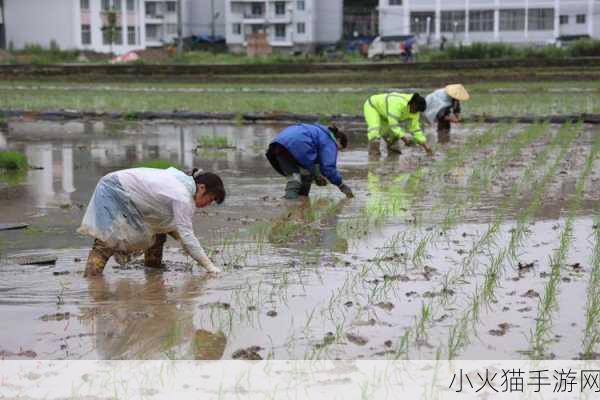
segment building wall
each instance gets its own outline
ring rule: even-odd
[[[304,8],[300,7],[297,0],[282,0],[285,4],[285,15],[276,15],[275,10],[277,0],[250,1],[244,0],[225,0],[225,35],[228,46],[235,51],[241,51],[245,48],[246,37],[255,30],[261,30],[267,33],[271,46],[277,49],[296,50],[312,50],[318,43],[334,43],[341,39],[342,35],[343,9],[343,0],[303,0]],[[259,17],[251,15],[252,2],[264,4],[265,14]],[[277,37],[276,29],[285,29],[285,35]]]
[[[53,0],[49,2],[45,0],[4,1],[5,8],[4,12],[6,23],[6,42],[9,47],[11,43],[16,50],[22,48],[27,44],[38,44],[44,47],[49,47],[51,42],[55,41],[62,49],[71,49],[76,47],[76,29],[72,22],[75,15],[74,0]]]
[[[316,42],[329,44],[337,42],[342,38],[343,28],[343,0],[315,0],[316,4]]]
[[[190,29],[191,33],[195,35],[211,35],[212,28],[211,23],[211,0],[191,0],[190,5],[189,14],[186,18],[186,24]],[[212,0],[214,14],[218,13],[218,17],[214,19],[215,36],[225,37],[225,30],[225,0]]]
[[[563,34],[588,34],[594,37],[600,37],[600,0],[405,0],[401,1],[389,0],[379,0],[380,34],[386,36],[405,34],[416,34],[421,42],[438,41],[443,36],[452,41],[467,43],[478,42],[546,43]],[[471,25],[473,17],[471,13],[466,13],[467,8],[470,12],[487,11],[493,25],[492,29],[484,31],[474,31]],[[503,29],[501,22],[501,15],[507,15],[502,10],[520,10],[523,17],[518,30]],[[444,23],[450,20],[442,18],[448,12],[464,13],[464,19],[451,17],[452,22],[457,20],[458,26],[463,23],[465,28],[443,29]],[[537,10],[548,9],[553,15],[538,18]],[[586,14],[586,23],[577,23],[576,15]],[[559,24],[561,14],[568,17],[568,23]],[[426,29],[427,24],[425,16],[429,16],[429,36]],[[543,24],[541,28],[535,24]]]

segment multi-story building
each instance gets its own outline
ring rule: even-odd
[[[597,38],[600,34],[600,0],[379,0],[380,35],[385,36],[416,34],[421,42],[439,41],[443,37],[451,41],[464,43],[483,42],[534,43],[546,43],[562,35],[588,35]]]
[[[159,46],[173,42],[177,36],[177,0],[149,0],[19,0],[5,2],[6,44],[16,49],[22,48],[28,44],[35,44],[47,47],[54,43],[63,49],[78,49],[121,54],[129,51]],[[183,32],[184,37],[194,34],[210,34],[213,27],[217,27],[215,34],[223,34],[223,11],[219,14],[218,1],[215,9],[215,0],[182,0]],[[108,29],[110,12],[116,14],[116,29]]]
[[[275,49],[291,51],[299,50],[304,51],[310,51],[320,44],[331,44],[341,40],[342,34],[343,0],[225,0],[226,41],[230,49],[234,51],[243,51],[247,43],[247,39],[250,34],[260,32],[266,33],[270,45]]]

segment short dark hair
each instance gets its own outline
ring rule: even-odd
[[[226,197],[226,193],[222,179],[216,174],[209,172],[203,172],[195,167],[191,174],[197,186],[198,185],[203,184],[207,193],[213,195],[217,204],[223,203]]]
[[[339,140],[340,144],[344,150],[348,145],[348,138],[345,132],[344,132],[334,124],[333,124],[327,128],[333,133],[333,134],[336,139]]]
[[[427,106],[426,99],[422,97],[419,93],[414,93],[409,102],[409,104],[415,104],[417,112],[423,112],[426,110]]]

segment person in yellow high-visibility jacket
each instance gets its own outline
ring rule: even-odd
[[[367,99],[364,105],[364,115],[368,127],[369,155],[377,157],[381,155],[380,147],[382,138],[386,142],[388,151],[402,153],[396,143],[401,139],[407,147],[416,142],[430,155],[434,155],[431,149],[427,144],[427,139],[420,126],[420,113],[425,111],[427,106],[426,100],[417,93],[412,94],[398,93],[385,93],[373,95]]]

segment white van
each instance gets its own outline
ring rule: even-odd
[[[369,45],[368,54],[368,58],[376,60],[391,56],[400,57],[404,57],[406,62],[413,61],[417,52],[416,39],[414,35],[400,35],[396,36],[389,36],[385,37],[379,36],[373,40],[373,42]]]

